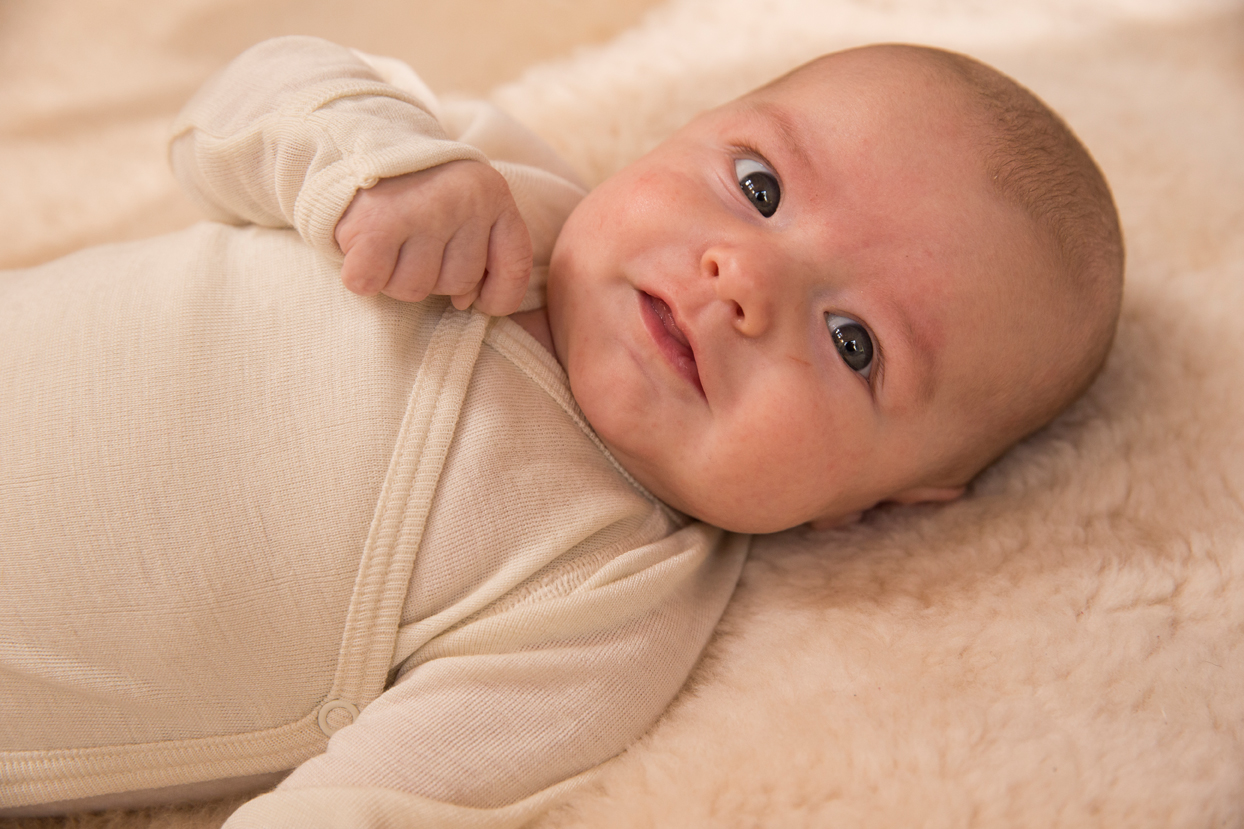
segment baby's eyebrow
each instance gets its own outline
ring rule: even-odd
[[[778,137],[789,155],[794,156],[799,164],[806,168],[814,167],[812,160],[806,149],[795,120],[786,108],[773,102],[761,99],[750,101],[752,110],[772,124]]]

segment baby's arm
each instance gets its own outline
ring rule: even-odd
[[[178,117],[170,150],[173,170],[186,191],[213,219],[295,228],[311,246],[329,258],[350,260],[342,276],[352,290],[415,299],[430,292],[449,293],[462,308],[481,290],[481,309],[495,314],[513,311],[522,295],[530,266],[530,243],[507,186],[479,148],[450,139],[432,112],[436,105],[385,82],[372,66],[351,50],[318,39],[297,37],[266,41],[247,51],[205,85]],[[398,178],[448,164],[443,176]],[[395,202],[403,206],[395,216],[379,217],[377,206],[392,207]],[[359,209],[341,222],[360,190]],[[382,191],[368,191],[385,179]]]
[[[610,558],[595,570],[568,562],[556,581],[503,611],[480,613],[416,648],[398,682],[331,739],[325,753],[302,764],[279,788],[244,805],[226,824],[226,829],[419,827],[522,826],[592,779],[595,767],[627,747],[650,727],[680,688],[717,623],[742,566],[748,540],[696,523],[670,536]]]

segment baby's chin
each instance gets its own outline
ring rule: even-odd
[[[623,443],[615,442],[607,423],[591,424],[616,461],[649,493],[679,512],[691,518],[733,532],[745,534],[766,534],[784,531],[807,523],[825,514],[824,505],[810,503],[795,492],[787,492],[785,497],[769,489],[759,491],[738,487],[739,476],[731,471],[714,470],[685,459],[682,464],[653,451],[650,446],[632,444],[633,432],[623,433]],[[590,406],[583,412],[592,423]]]
[[[732,532],[757,535],[777,533],[804,526],[816,531],[826,531],[846,528],[861,521],[866,511],[860,510],[835,512],[825,515],[807,516],[791,512],[785,513],[776,507],[770,511],[751,514],[716,511],[702,515],[686,510],[680,510],[691,517]],[[722,516],[718,521],[705,517],[710,514]]]
[[[803,525],[809,524],[809,519],[800,519],[770,515],[741,515],[736,512],[699,511],[703,514],[680,510],[695,519],[734,533],[757,535],[769,534],[781,532]]]
[[[692,487],[690,492],[677,492],[668,490],[659,482],[645,481],[639,476],[634,476],[651,492],[666,503],[689,517],[731,532],[746,534],[767,534],[785,531],[817,519],[816,512],[806,505],[796,505],[781,503],[757,493],[745,493],[728,498],[720,498],[720,487]]]

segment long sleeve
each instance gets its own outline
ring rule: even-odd
[[[723,545],[720,532],[695,524],[681,532],[616,559],[564,595],[528,602],[463,626],[433,642],[401,680],[330,741],[327,752],[303,764],[280,788],[243,806],[228,822],[228,829],[256,827],[520,826],[592,778],[598,765],[626,748],[649,728],[682,685],[710,634],[737,578],[747,540],[731,536]]]
[[[562,223],[586,192],[573,171],[540,139],[490,103],[463,99],[442,105],[407,65],[394,59],[371,56],[317,38],[285,37],[262,42],[242,54],[204,85],[175,120],[169,153],[174,174],[186,192],[210,218],[233,224],[252,223],[272,227],[293,227],[314,250],[336,262],[342,258],[332,233],[357,191],[387,178],[466,158],[489,162],[505,177],[532,238],[534,265],[532,298],[523,308],[536,307],[542,300],[543,271]]]
[[[232,223],[250,222],[271,227],[292,226],[318,252],[339,259],[332,231],[358,188],[372,186],[377,180],[461,159],[487,160],[483,152],[469,144],[450,140],[430,109],[434,106],[386,81],[354,51],[315,38],[291,37],[262,42],[241,55],[210,80],[189,102],[175,123],[170,155],[175,174],[188,194],[213,218]]]

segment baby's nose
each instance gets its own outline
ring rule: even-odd
[[[765,333],[773,322],[773,297],[778,288],[779,277],[769,269],[753,262],[740,251],[724,247],[708,249],[703,255],[701,265],[703,274],[712,280],[717,298],[728,305],[733,317],[734,327],[745,336],[757,337]]]

